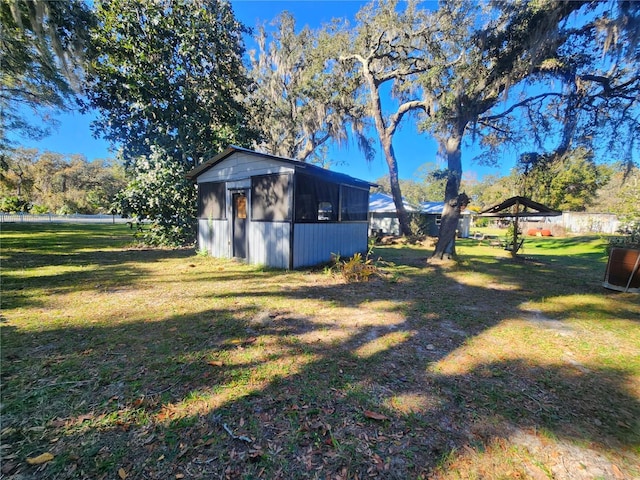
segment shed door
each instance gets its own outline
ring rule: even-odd
[[[247,257],[246,250],[246,233],[247,211],[247,197],[245,192],[237,192],[232,194],[233,210],[233,257],[245,258]]]

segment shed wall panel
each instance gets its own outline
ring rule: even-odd
[[[366,252],[368,235],[368,222],[307,223],[294,225],[278,217],[273,221],[260,221],[258,217],[252,222],[252,212],[249,212],[246,224],[247,263],[261,264],[283,269],[316,265],[330,260],[333,253],[346,257],[358,252]],[[251,206],[251,177],[263,175],[295,173],[296,169],[288,161],[259,156],[249,152],[235,151],[229,155],[216,160],[218,163],[203,171],[196,178],[197,183],[214,182],[225,182],[227,220],[200,219],[198,223],[198,240],[199,248],[208,250],[209,254],[216,257],[229,258],[232,254],[233,212],[231,208],[232,193],[237,190],[245,190]],[[295,246],[290,245],[293,239]]]
[[[248,260],[251,264],[266,265],[270,267],[286,269],[289,269],[290,251],[289,244],[291,224],[284,222],[250,222],[248,245],[249,243],[249,256]]]
[[[240,152],[233,154],[197,177],[197,183],[208,182],[225,181],[230,182],[238,180],[248,179],[252,176],[261,175],[292,172],[293,168],[285,164],[279,163],[272,160],[260,158]]]
[[[330,261],[333,254],[338,254],[342,257],[349,257],[358,252],[365,253],[367,249],[368,235],[368,222],[355,222],[354,223],[308,224],[294,224],[294,233],[293,268],[311,266]]]
[[[227,220],[218,220],[198,219],[198,249],[205,250],[213,257],[224,258],[230,258],[230,241],[229,224]]]

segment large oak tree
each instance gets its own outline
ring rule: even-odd
[[[250,51],[251,75],[254,85],[249,98],[249,107],[252,112],[249,123],[262,134],[256,148],[265,152],[308,162],[320,154],[320,148],[330,141],[341,143],[348,141],[349,125],[368,159],[373,155],[367,138],[363,138],[365,123],[362,108],[350,99],[357,85],[355,81],[339,74],[329,66],[331,39],[323,29],[313,30],[306,26],[297,32],[295,20],[286,10],[269,25],[260,25],[256,37],[257,49]]]
[[[88,32],[94,20],[89,6],[81,0],[57,1],[41,1],[14,0],[0,2],[0,125],[0,150],[9,149],[18,137],[29,138],[40,138],[48,134],[56,113],[75,107],[74,101],[82,80],[82,66],[89,43]],[[43,121],[34,123],[34,117]]]
[[[353,92],[355,102],[364,107],[364,113],[372,121],[388,167],[391,192],[397,211],[401,234],[410,234],[409,219],[404,208],[399,180],[398,162],[393,146],[394,136],[404,118],[418,111],[428,111],[429,103],[424,100],[417,80],[421,74],[428,74],[433,68],[440,49],[437,34],[437,20],[419,7],[416,1],[409,1],[400,5],[397,0],[382,0],[367,5],[357,13],[355,26],[345,25],[334,33],[334,45],[341,51],[338,55],[342,70],[338,70],[338,75],[358,80],[358,88]]]
[[[599,2],[562,2],[552,1],[509,3],[489,3],[482,9],[469,2],[442,2],[439,11],[439,18],[449,57],[462,55],[461,60],[437,73],[423,76],[424,93],[433,107],[422,127],[437,138],[448,164],[449,174],[445,196],[445,209],[438,243],[433,256],[441,258],[447,252],[452,253],[460,204],[459,183],[462,171],[461,163],[463,140],[472,134],[477,135],[483,147],[501,147],[507,142],[527,146],[529,138],[538,139],[537,146],[559,156],[566,154],[577,139],[593,138],[624,133],[632,146],[638,127],[638,90],[637,43],[626,45],[624,34],[637,38],[638,13],[640,9],[625,2],[613,2],[613,13]],[[452,27],[468,21],[466,31]],[[620,34],[616,37],[610,33],[615,30]]]
[[[133,180],[121,197],[121,213],[152,222],[148,241],[173,244],[192,242],[195,237],[194,226],[190,219],[196,216],[195,188],[183,177],[187,171],[231,144],[249,146],[255,134],[248,126],[248,113],[244,102],[250,83],[243,62],[244,46],[242,36],[249,31],[235,17],[229,3],[222,0],[109,0],[95,3],[98,26],[91,32],[95,52],[88,67],[88,106],[97,110],[98,117],[94,124],[96,133],[118,145]]]

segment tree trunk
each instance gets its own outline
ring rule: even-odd
[[[392,121],[390,125],[386,125],[383,115],[382,106],[379,90],[373,75],[367,68],[369,68],[366,61],[360,60],[364,68],[365,79],[368,85],[369,91],[369,103],[371,108],[375,126],[377,132],[382,146],[389,172],[391,191],[395,206],[399,223],[400,235],[408,235],[411,233],[406,212],[404,207],[399,180],[397,162],[392,144],[392,140],[397,124]],[[397,116],[396,122],[402,117]]]
[[[397,162],[392,145],[391,138],[382,138],[382,144],[389,171],[391,193],[393,198],[399,223],[400,235],[410,235],[411,233],[408,217],[404,206],[399,181]]]
[[[513,241],[511,253],[512,258],[517,258],[518,246],[519,225],[518,218],[518,214],[519,206],[517,202],[516,205],[516,216],[514,217],[514,221],[513,228],[514,226]]]
[[[468,204],[470,200],[466,194],[459,194],[459,187],[462,174],[461,157],[461,150],[462,132],[465,128],[457,128],[443,143],[441,146],[446,155],[448,167],[448,173],[445,191],[445,199],[437,243],[432,256],[441,259],[446,254],[450,257],[455,256],[455,240],[458,223],[461,213]]]

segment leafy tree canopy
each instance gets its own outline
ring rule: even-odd
[[[28,138],[40,138],[48,133],[48,127],[53,124],[50,114],[71,108],[82,77],[82,63],[88,43],[88,32],[94,20],[89,6],[81,0],[51,1],[12,0],[0,2],[0,43],[2,52],[0,59],[0,149],[11,146],[7,136],[11,134]],[[40,116],[44,123],[36,125],[25,116],[28,111]]]
[[[250,124],[261,133],[261,139],[257,145],[257,149],[285,157],[309,161],[328,140],[343,144],[348,138],[347,125],[351,125],[354,134],[368,159],[372,157],[373,151],[363,133],[365,125],[361,107],[350,100],[357,83],[344,75],[336,75],[327,65],[335,46],[324,30],[312,30],[306,26],[297,33],[294,19],[286,10],[272,22],[273,30],[268,30],[264,25],[260,26],[256,37],[257,49],[250,52],[251,67],[250,74],[256,85],[249,98],[249,107],[252,111]]]
[[[6,167],[0,173],[0,197],[4,211],[30,211],[34,213],[81,213],[85,214],[112,213],[112,204],[118,191],[125,186],[124,169],[121,164],[103,160],[94,160],[90,162],[82,155],[66,155],[50,152],[40,152],[35,149],[16,148],[5,156]]]
[[[132,181],[119,200],[120,213],[151,224],[145,233],[145,241],[155,244],[175,245],[193,243],[195,239],[193,221],[196,205],[195,187],[184,179],[185,172],[232,144],[249,147],[256,135],[248,125],[249,116],[244,101],[250,85],[243,63],[244,46],[241,37],[249,30],[236,20],[229,2],[222,0],[104,0],[96,3],[97,27],[91,31],[94,50],[88,69],[87,106],[96,108],[100,115],[94,125],[96,133],[121,146],[121,153]]]
[[[100,115],[94,125],[96,133],[121,146],[125,160],[129,162],[139,156],[149,155],[154,146],[159,147],[188,167],[192,167],[231,144],[247,146],[254,135],[247,125],[247,112],[243,101],[249,85],[242,59],[244,49],[241,36],[249,30],[236,20],[229,3],[221,0],[141,0],[109,0],[96,3],[97,27],[91,31],[94,50],[88,69],[87,105],[96,108]]]
[[[600,187],[597,193],[597,197],[593,203],[588,209],[589,211],[614,213],[627,225],[633,224],[636,228],[640,228],[640,168],[635,164],[630,165],[621,163],[611,169],[611,177],[610,181]]]
[[[600,166],[595,163],[593,153],[583,147],[579,147],[562,155],[550,155],[526,154],[520,157],[516,170],[519,174],[517,176],[520,186],[520,194],[529,197],[538,202],[558,210],[583,211],[594,201],[598,190],[610,180],[611,170],[608,166]]]

